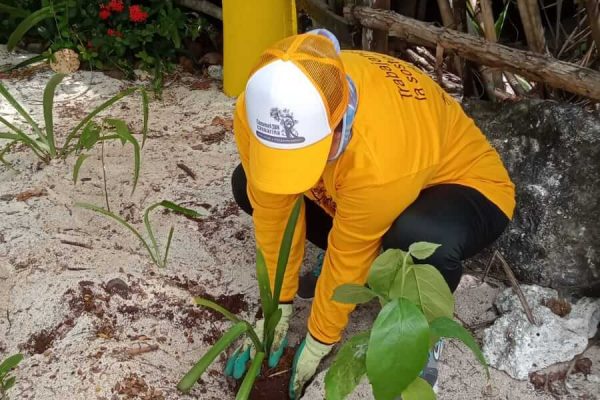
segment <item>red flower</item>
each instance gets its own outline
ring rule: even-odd
[[[110,0],[108,4],[108,9],[115,12],[122,12],[124,9],[124,5],[123,0]]]
[[[107,35],[113,37],[121,37],[123,36],[122,32],[109,28],[107,31]]]
[[[138,22],[145,22],[148,17],[148,13],[145,12],[140,5],[133,5],[129,7],[129,17],[130,21],[137,23]]]
[[[92,41],[90,40],[88,40],[87,43],[87,47],[88,49],[92,49],[94,46]]]
[[[110,11],[107,6],[103,4],[104,5],[100,5],[99,18],[103,20],[105,20],[109,18],[111,14]]]

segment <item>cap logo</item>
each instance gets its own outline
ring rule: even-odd
[[[305,138],[299,135],[298,131],[295,128],[299,121],[295,119],[293,113],[288,109],[279,109],[277,106],[270,109],[270,117],[274,120],[278,122],[278,124],[261,121],[261,120],[257,118],[256,123],[256,135],[262,139],[273,143],[284,144],[297,144],[305,142]]]

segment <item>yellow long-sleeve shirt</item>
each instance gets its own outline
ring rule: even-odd
[[[422,189],[441,183],[456,183],[475,188],[493,202],[511,219],[515,204],[514,187],[498,155],[471,119],[465,115],[460,105],[426,75],[407,63],[388,56],[362,51],[342,51],[341,56],[346,71],[356,85],[359,100],[350,143],[338,160],[328,163],[319,182],[304,195],[315,201],[333,217],[333,227],[328,236],[328,246],[321,275],[317,285],[308,326],[310,333],[325,344],[339,341],[353,307],[330,300],[334,289],[344,283],[364,284],[371,264],[379,253],[382,237],[402,211],[415,200]],[[254,210],[253,217],[257,244],[263,252],[273,281],[280,242],[295,196],[270,194],[260,191],[249,183],[248,194]],[[281,295],[281,301],[291,301],[297,292],[299,272],[304,252],[305,232],[304,209],[302,209],[296,230]],[[247,125],[243,93],[238,99],[234,120],[234,132],[243,166],[250,181],[248,137],[252,134]]]

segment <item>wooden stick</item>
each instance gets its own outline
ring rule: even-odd
[[[318,0],[296,0],[296,6],[297,10],[303,10],[313,18],[317,22],[335,34],[335,35],[342,45],[353,47],[353,40],[349,23],[342,17],[329,10],[326,3]]]
[[[528,46],[530,50],[539,53],[544,53],[546,44],[545,46],[544,32],[541,20],[541,17],[537,0],[517,0],[518,7],[525,33]]]
[[[444,48],[456,51],[460,55],[476,62],[498,68],[509,70],[527,78],[594,99],[600,99],[600,72],[574,64],[557,60],[552,57],[527,51],[522,51],[495,43],[490,43],[486,40],[452,30],[438,27],[400,15],[390,11],[376,10],[364,7],[346,7],[345,12],[346,17],[359,21],[361,25],[379,29],[387,29],[391,36],[400,37],[410,42],[414,38],[430,43],[431,48],[440,43]]]
[[[176,0],[176,3],[180,5],[205,14],[220,20],[223,20],[222,10],[221,8],[206,0]]]
[[[587,14],[589,22],[592,32],[592,36],[596,45],[597,52],[600,53],[600,2],[597,0],[586,0],[585,5],[587,10]]]
[[[362,47],[364,50],[368,50],[386,54],[388,53],[388,38],[387,31],[383,30],[374,30],[367,28],[362,28]],[[379,9],[390,10],[390,0],[363,0],[364,5],[370,6],[375,9]]]

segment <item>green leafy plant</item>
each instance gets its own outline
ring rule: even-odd
[[[366,374],[377,400],[392,400],[401,395],[404,400],[427,400],[436,398],[431,386],[419,376],[427,361],[429,349],[441,338],[457,338],[468,346],[489,375],[486,362],[478,345],[468,331],[453,320],[454,298],[443,277],[436,268],[431,265],[414,263],[414,259],[427,259],[440,245],[424,242],[418,242],[411,245],[407,252],[395,249],[386,250],[373,263],[368,276],[368,286],[349,284],[340,286],[334,291],[333,300],[348,304],[365,303],[377,297],[382,307],[371,329],[353,336],[339,350],[334,361],[325,378],[326,399],[337,400],[346,398]]]
[[[53,117],[54,107],[54,99],[56,88],[64,78],[65,74],[55,74],[46,85],[43,96],[43,112],[45,128],[42,130],[38,124],[18,101],[13,97],[5,86],[0,81],[0,98],[4,97],[24,120],[28,126],[28,131],[20,128],[0,116],[0,125],[8,128],[9,132],[0,132],[0,138],[9,141],[0,151],[0,162],[10,165],[3,157],[18,142],[28,147],[43,161],[47,163],[52,159],[65,158],[70,154],[92,149],[98,143],[111,140],[119,140],[122,144],[131,143],[134,149],[134,181],[133,190],[135,190],[140,170],[140,151],[141,147],[130,131],[126,123],[120,119],[105,118],[101,126],[93,120],[97,115],[123,98],[137,91],[141,91],[143,114],[142,147],[146,139],[148,127],[148,98],[144,89],[140,87],[130,88],[119,93],[92,110],[67,134],[62,147],[57,144]],[[79,169],[87,155],[80,155],[75,165],[74,178],[76,180]],[[115,131],[111,134],[104,134],[109,130]]]
[[[162,207],[182,215],[193,218],[198,218],[206,215],[206,212],[189,209],[167,200],[155,203],[150,206],[145,210],[143,219],[146,231],[149,241],[145,239],[141,233],[123,218],[103,208],[87,203],[76,203],[75,206],[91,210],[95,212],[108,217],[116,221],[134,234],[141,242],[147,251],[155,265],[162,268],[167,266],[168,255],[174,231],[174,227],[170,228],[167,239],[165,249],[163,254],[158,244],[149,218],[150,212],[158,207]]]
[[[275,278],[272,292],[264,258],[261,251],[257,248],[257,276],[265,324],[264,328],[263,337],[258,337],[251,323],[241,319],[216,303],[206,299],[200,298],[195,299],[196,304],[210,308],[220,313],[235,324],[227,331],[180,381],[177,387],[182,392],[188,392],[195,383],[219,354],[226,349],[241,336],[245,334],[251,339],[257,351],[237,393],[236,400],[247,399],[256,378],[260,371],[264,359],[268,360],[274,338],[275,329],[282,315],[281,311],[278,307],[281,289],[289,256],[292,240],[300,210],[302,199],[301,196],[296,202],[288,219],[282,240],[279,253]]]
[[[0,400],[7,400],[8,398],[7,391],[14,386],[16,379],[14,376],[9,376],[9,373],[21,362],[23,358],[23,354],[16,354],[9,357],[3,361],[0,365]]]

